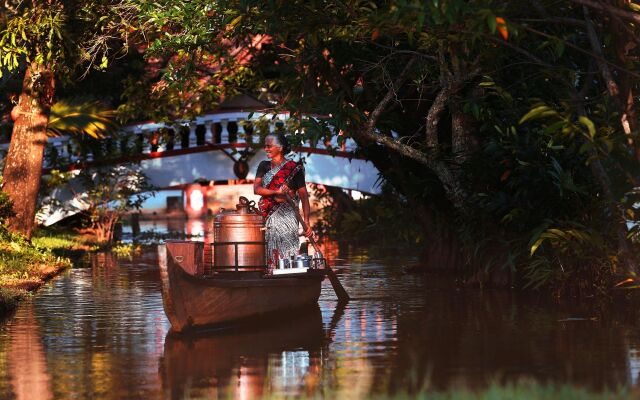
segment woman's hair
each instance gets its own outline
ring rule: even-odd
[[[284,133],[278,132],[273,132],[268,134],[265,138],[270,137],[274,138],[277,144],[282,147],[283,155],[285,155],[291,152],[292,151],[291,146],[287,137]]]

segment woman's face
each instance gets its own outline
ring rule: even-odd
[[[264,149],[268,158],[271,159],[278,156],[282,154],[282,148],[273,137],[268,136],[265,140]]]

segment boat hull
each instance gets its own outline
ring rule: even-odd
[[[197,276],[196,271],[201,269],[197,264],[202,263],[203,243],[195,242],[169,242],[158,247],[164,309],[174,331],[178,332],[197,327],[215,325],[277,312],[281,312],[317,303],[324,274],[320,271],[313,271],[293,277],[278,276],[274,277],[263,277],[258,273],[230,273],[219,276],[209,277]]]

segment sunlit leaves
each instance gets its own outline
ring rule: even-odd
[[[520,119],[519,124],[522,124],[530,120],[538,119],[552,116],[559,117],[559,113],[557,111],[546,105],[540,105],[535,107],[534,107],[526,114]]]
[[[118,127],[116,120],[116,112],[107,108],[101,103],[95,100],[84,98],[76,98],[78,99],[63,100],[56,103],[52,106],[47,128],[49,132],[56,136],[72,134],[86,134],[91,137],[96,138],[102,138],[116,131]]]
[[[534,255],[545,241],[549,241],[553,247],[562,252],[568,251],[572,243],[576,243],[587,248],[589,247],[602,248],[604,242],[598,233],[588,231],[584,226],[573,224],[576,227],[559,229],[557,228],[548,228],[536,235],[532,236],[532,242],[530,249],[530,254]],[[570,250],[575,252],[575,247]]]
[[[608,127],[602,127],[599,131],[592,119],[584,115],[575,116],[570,110],[564,109],[557,110],[545,104],[538,104],[531,108],[531,110],[522,117],[519,122],[521,124],[538,120],[542,121],[544,125],[543,132],[548,135],[558,135],[558,137],[573,140],[577,135],[583,140],[575,143],[579,145],[579,152],[583,154],[589,154],[593,155],[592,151],[606,155],[610,154],[614,150],[616,138],[612,134],[612,130]]]
[[[85,75],[92,68],[105,70],[113,58],[124,55],[128,50],[129,42],[142,28],[136,24],[137,10],[131,1],[114,2],[98,0],[85,0],[71,5],[61,1],[37,2],[22,5],[0,20],[0,66],[14,72],[26,63],[34,63],[42,65],[65,79],[79,67],[84,67]]]
[[[11,72],[16,70],[23,61],[41,64],[53,69],[63,60],[64,52],[63,32],[67,18],[60,4],[55,3],[45,7],[25,8],[21,14],[12,16],[8,19],[5,27],[0,32],[0,77],[3,67]]]

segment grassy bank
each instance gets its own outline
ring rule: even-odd
[[[0,229],[0,316],[8,313],[15,309],[20,299],[36,290],[50,279],[71,266],[71,261],[69,257],[77,256],[93,248],[92,244],[79,236],[67,233],[45,230],[37,231],[30,243],[21,237]]]
[[[49,228],[42,228],[35,231],[34,235],[31,241],[33,245],[39,249],[51,251],[53,254],[64,257],[72,257],[83,254],[88,251],[96,251],[100,249],[100,245],[95,240],[94,236],[82,235],[68,230]]]

